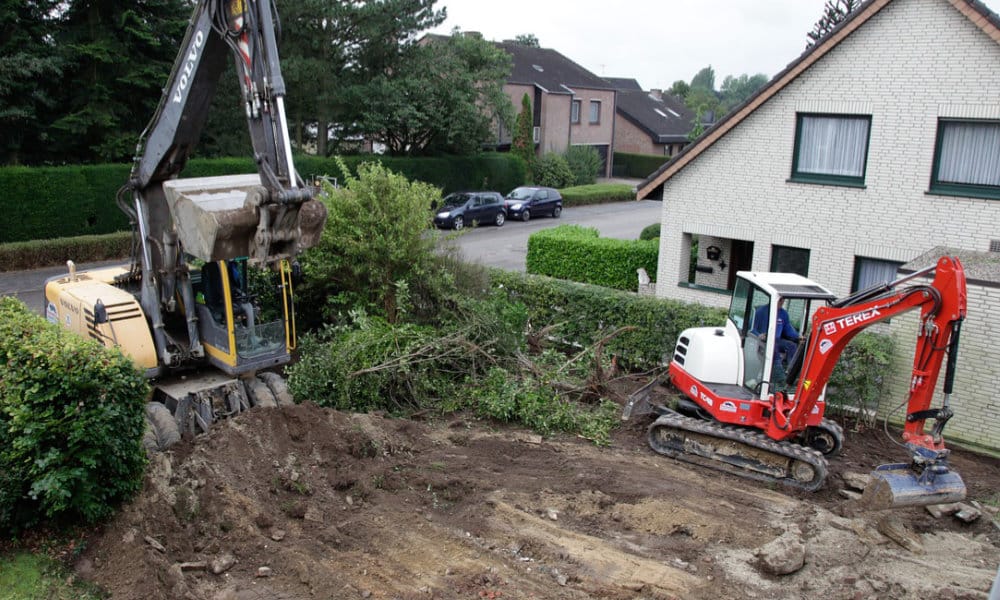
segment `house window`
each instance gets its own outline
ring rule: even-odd
[[[856,257],[855,262],[852,288],[852,292],[860,291],[881,283],[896,281],[898,268],[904,263],[894,261],[883,260],[860,257]]]
[[[791,180],[800,182],[860,186],[864,184],[871,120],[871,116],[845,115],[801,114],[797,116],[795,145]]]
[[[946,194],[1000,199],[1000,121],[975,121],[939,120],[930,188],[932,192]]]
[[[596,100],[590,100],[590,107],[589,124],[599,124],[600,122],[601,102]]]
[[[808,278],[808,272],[810,253],[809,249],[804,249],[791,247],[774,245],[772,248],[770,271],[775,272],[795,273]]]
[[[580,124],[581,100],[572,100],[571,107],[571,123],[576,124]]]

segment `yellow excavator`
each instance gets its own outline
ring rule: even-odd
[[[199,0],[157,110],[140,139],[129,179],[118,192],[117,203],[128,216],[134,232],[131,264],[78,272],[71,262],[67,274],[45,282],[45,314],[49,320],[122,351],[153,381],[154,394],[146,409],[149,426],[144,442],[149,450],[165,449],[186,433],[206,432],[214,422],[258,405],[273,406],[292,402],[284,381],[273,369],[288,362],[295,343],[293,284],[295,256],[317,243],[326,220],[326,209],[294,169],[284,105],[285,88],[277,50],[277,17],[269,0]],[[258,173],[178,179],[202,132],[210,103],[229,56],[235,61]]]

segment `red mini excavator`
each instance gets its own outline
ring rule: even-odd
[[[953,413],[948,403],[953,385],[960,328],[966,313],[966,280],[961,263],[954,257],[942,257],[937,264],[892,282],[883,283],[838,300],[823,286],[796,274],[738,272],[726,324],[722,327],[693,328],[681,332],[666,377],[681,394],[676,409],[648,404],[648,394],[636,393],[625,408],[623,418],[649,411],[659,414],[648,430],[648,442],[656,452],[684,461],[722,470],[745,477],[811,491],[821,488],[827,473],[827,460],[843,447],[842,428],[824,417],[826,385],[837,362],[850,340],[866,327],[920,308],[920,322],[902,439],[912,458],[909,463],[878,466],[861,502],[874,509],[953,502],[964,498],[966,488],[958,473],[950,469],[941,431]],[[940,408],[930,408],[945,355],[948,359],[943,389],[945,398]],[[933,273],[933,281],[928,285],[916,281]],[[925,421],[934,420],[930,432],[925,431]]]

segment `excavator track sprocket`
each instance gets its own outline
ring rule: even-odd
[[[752,480],[778,483],[787,487],[814,492],[823,485],[827,474],[827,461],[820,452],[790,442],[773,440],[761,432],[688,417],[671,411],[658,417],[648,428],[648,441],[653,450],[660,454],[686,462],[719,470]]]

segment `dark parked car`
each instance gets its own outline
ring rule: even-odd
[[[560,215],[562,210],[562,197],[556,189],[545,187],[529,187],[523,186],[516,188],[509,193],[505,200],[508,215],[512,218],[518,218],[523,221],[528,221],[532,216],[549,215],[557,219]]]
[[[440,206],[436,211],[433,221],[434,225],[440,228],[444,227],[456,229],[461,229],[468,225],[491,223],[497,226],[502,226],[505,222],[507,216],[503,198],[498,192],[480,191],[476,192],[458,192],[450,194],[444,198]]]

